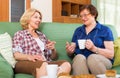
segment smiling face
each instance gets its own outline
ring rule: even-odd
[[[21,25],[23,29],[28,29],[32,28],[33,29],[37,29],[38,28],[40,23],[41,23],[42,17],[42,15],[40,11],[36,9],[32,8],[31,8],[27,10],[26,10],[21,17],[20,20]]]
[[[90,13],[89,10],[85,9],[80,12],[80,17],[83,22],[83,24],[85,24],[87,26],[91,24],[91,23],[95,21],[95,16]]]
[[[83,24],[86,24],[84,25],[89,26],[93,23],[95,23],[98,15],[98,11],[97,11],[96,7],[95,7],[91,4],[87,4],[89,5],[85,5],[81,6],[79,12],[80,10],[80,17],[83,22]]]
[[[37,12],[35,12],[31,17],[28,24],[29,27],[27,28],[34,29],[38,29],[39,27],[40,22],[41,24],[41,15]]]

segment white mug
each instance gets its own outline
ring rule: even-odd
[[[56,64],[50,64],[48,65],[47,66],[47,72],[48,78],[57,78],[58,65]]]
[[[84,39],[79,39],[78,41],[79,49],[85,49],[85,44],[86,40]]]
[[[48,78],[48,76],[42,76],[39,78]]]

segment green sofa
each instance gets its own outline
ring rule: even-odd
[[[53,23],[45,22],[40,25],[40,29],[39,30],[43,32],[50,40],[52,40],[56,41],[56,48],[58,52],[59,57],[58,60],[64,59],[70,61],[71,63],[71,59],[67,56],[65,49],[65,45],[66,41],[69,41],[70,42],[74,31],[77,27],[83,25],[81,24],[75,24],[59,23]],[[14,74],[14,70],[12,68],[0,54],[0,78],[35,78],[31,75],[25,74]],[[6,32],[8,32],[11,36],[12,37],[16,31],[17,32],[18,30],[22,30],[21,29],[20,23],[16,22],[15,23],[7,22],[0,22],[0,34],[2,34]],[[109,25],[106,26],[109,26],[111,28],[115,39],[117,38],[117,33],[114,27]],[[111,68],[117,70],[117,74],[118,72],[120,75],[120,66],[115,67]]]

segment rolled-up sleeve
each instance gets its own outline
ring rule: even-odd
[[[17,32],[17,34],[16,32],[13,38],[13,42],[12,49],[13,47],[13,52],[23,52],[23,47],[22,49],[23,42],[22,38],[23,40],[23,38],[21,33]]]

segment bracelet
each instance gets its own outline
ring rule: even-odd
[[[98,54],[99,52],[98,47],[96,47],[96,49],[95,53]]]
[[[56,49],[52,49],[52,53],[53,51],[56,52]]]

